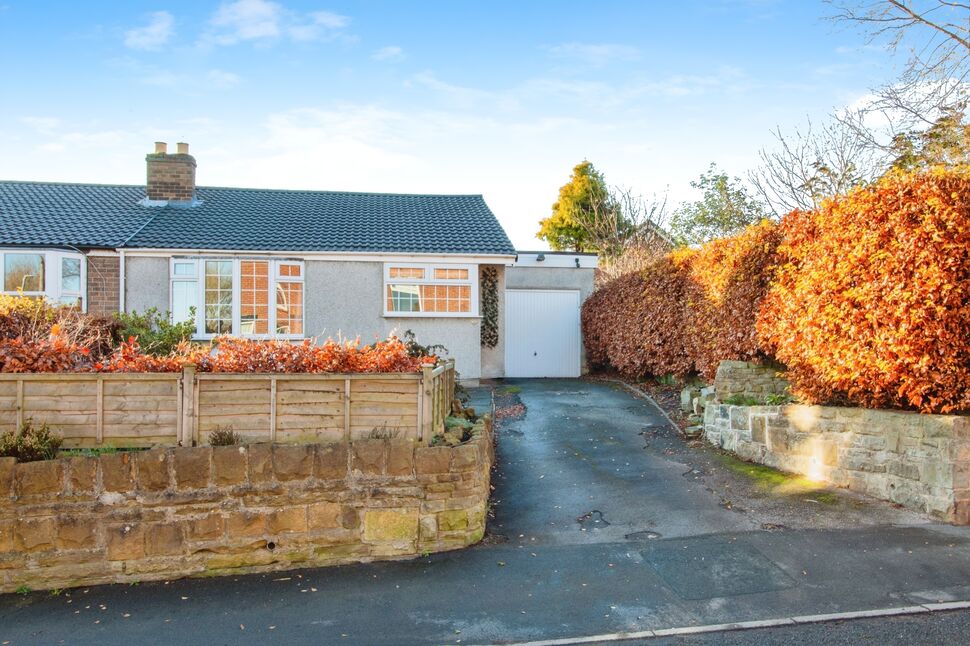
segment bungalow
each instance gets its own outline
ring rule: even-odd
[[[21,293],[79,306],[90,313],[143,311],[153,307],[186,321],[195,310],[196,338],[202,341],[224,333],[257,338],[360,337],[364,342],[412,329],[420,342],[445,345],[464,378],[516,376],[579,376],[583,366],[578,307],[592,290],[596,256],[587,254],[518,253],[481,195],[421,195],[208,187],[196,186],[196,161],[183,142],[172,155],[160,141],[147,159],[147,186],[0,181],[0,258],[4,293]]]

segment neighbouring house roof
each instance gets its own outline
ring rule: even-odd
[[[143,248],[315,252],[413,253],[514,256],[515,248],[481,195],[424,195],[200,187],[195,192],[200,203],[194,206],[144,206],[145,186],[74,184],[0,181],[0,244],[108,248]]]

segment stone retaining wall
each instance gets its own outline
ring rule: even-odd
[[[789,384],[783,377],[783,371],[775,367],[743,361],[730,361],[726,360],[720,362],[716,374],[714,384],[718,400],[723,401],[735,396],[754,397],[761,401],[766,395],[787,393]]]
[[[799,405],[775,406],[732,406],[714,402],[707,405],[704,415],[704,434],[708,441],[745,459],[824,481],[963,524],[970,524],[970,416],[924,415],[911,412]]]
[[[23,586],[33,589],[284,569],[405,557],[469,546],[483,538],[494,455],[490,425],[468,443],[455,447],[422,447],[409,440],[368,439],[340,445],[257,445],[158,449],[24,463],[0,457],[0,592],[11,592]]]

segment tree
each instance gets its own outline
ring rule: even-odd
[[[942,114],[928,129],[898,134],[894,139],[892,144],[893,168],[910,171],[924,170],[932,166],[944,166],[951,167],[970,164],[970,124],[965,123],[965,111],[963,106],[953,106],[942,110]]]
[[[537,238],[545,240],[553,250],[581,251],[599,251],[591,239],[588,229],[595,215],[599,212],[601,220],[608,211],[620,229],[628,225],[622,215],[615,213],[616,206],[611,204],[609,191],[603,176],[587,159],[573,168],[570,181],[560,188],[558,200],[552,205],[552,214],[541,221]]]
[[[767,217],[767,212],[763,204],[748,194],[747,190],[742,186],[739,178],[730,178],[727,174],[718,171],[716,165],[712,163],[707,172],[701,174],[699,179],[690,183],[693,188],[703,191],[702,199],[689,203],[684,203],[674,211],[671,220],[670,230],[675,242],[684,245],[701,244],[711,240],[733,234],[751,224],[758,222]]]
[[[838,116],[846,125],[857,128],[857,134],[871,145],[891,154],[899,133],[910,133],[930,128],[951,109],[967,106],[970,91],[970,2],[958,0],[832,0],[836,12],[829,18],[836,23],[862,27],[868,43],[883,42],[892,54],[904,49],[908,50],[908,61],[898,79],[875,90],[872,96],[859,112]],[[868,116],[874,116],[886,126],[875,130],[867,127]]]
[[[593,203],[591,217],[583,220],[581,224],[593,248],[597,249],[600,255],[600,263],[596,281],[606,282],[625,274],[643,269],[671,250],[673,241],[665,229],[666,215],[666,197],[659,201],[656,197],[651,199],[635,194],[630,190],[612,187],[608,191],[606,199]]]
[[[763,148],[759,153],[761,166],[749,174],[749,181],[765,203],[779,216],[795,209],[816,209],[824,198],[843,193],[855,186],[868,183],[880,175],[886,168],[885,155],[871,146],[856,128],[837,120],[816,128],[809,120],[806,128],[786,134],[778,128],[773,132],[777,145],[773,148]]]

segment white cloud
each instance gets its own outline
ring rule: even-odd
[[[341,29],[349,25],[350,19],[345,16],[326,11],[318,11],[310,13],[310,17],[315,24],[331,29]]]
[[[172,89],[179,89],[192,93],[213,88],[222,90],[234,88],[242,82],[242,78],[238,74],[220,69],[211,69],[206,72],[197,74],[177,73],[166,70],[155,70],[144,74],[141,78],[141,84]]]
[[[557,45],[548,48],[549,53],[558,58],[573,60],[586,65],[600,67],[612,62],[619,61],[629,62],[640,59],[640,52],[636,47],[618,44],[596,44],[571,42]]]
[[[151,14],[149,22],[146,26],[135,28],[125,32],[124,44],[129,48],[143,50],[158,50],[169,41],[174,31],[174,18],[168,11],[158,11]]]
[[[384,61],[398,60],[404,58],[404,51],[401,47],[392,45],[383,47],[374,51],[371,57],[373,60]]]
[[[234,73],[218,69],[213,69],[208,72],[207,77],[212,86],[221,89],[227,89],[235,87],[242,81],[241,77]]]
[[[237,0],[221,4],[210,20],[211,29],[202,40],[205,44],[231,45],[243,42],[270,42],[284,37],[300,42],[332,39],[341,34],[350,21],[348,17],[327,11],[318,11],[302,14],[289,10],[279,3],[266,0]]]
[[[406,86],[420,86],[433,91],[453,106],[465,109],[478,109],[482,111],[495,110],[506,112],[515,110],[519,108],[519,100],[507,92],[495,92],[449,83],[439,79],[433,72],[426,71],[415,75],[410,80],[405,82]]]
[[[60,119],[55,117],[27,116],[21,118],[20,121],[34,129],[38,133],[44,135],[52,135],[62,123]]]

